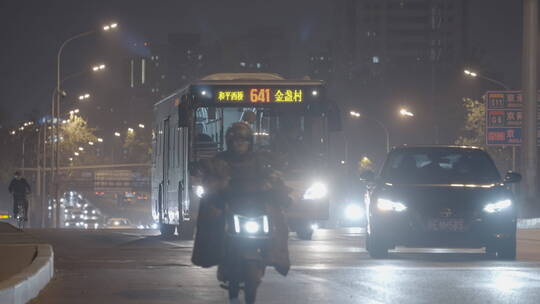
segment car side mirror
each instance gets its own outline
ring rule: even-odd
[[[504,183],[516,183],[520,182],[522,178],[521,174],[515,172],[509,171],[508,171],[505,176],[504,179]]]
[[[366,170],[360,174],[360,180],[362,181],[369,182],[373,182],[375,181],[376,173],[370,170]]]

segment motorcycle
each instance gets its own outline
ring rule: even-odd
[[[231,200],[225,203],[225,227],[224,254],[222,262],[219,266],[218,273],[218,278],[222,281],[226,282],[229,295],[229,299],[233,300],[238,298],[240,290],[243,289],[246,304],[255,303],[257,289],[260,284],[266,268],[265,257],[267,256],[273,229],[271,219],[266,210],[266,204],[261,196],[248,195],[243,197],[236,196]]]

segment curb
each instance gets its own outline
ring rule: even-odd
[[[45,244],[36,244],[36,256],[30,265],[25,268],[19,273],[4,281],[0,282],[0,295],[1,303],[10,304],[21,304],[26,303],[37,296],[42,289],[46,286],[53,276],[54,272],[54,253],[51,245]]]
[[[530,218],[528,219],[518,219],[518,221],[517,225],[518,229],[540,229],[540,218]]]

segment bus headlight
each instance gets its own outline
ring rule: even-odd
[[[205,192],[205,190],[203,186],[199,185],[195,186],[195,193],[197,197],[202,198],[204,196]]]
[[[490,213],[494,213],[499,212],[505,209],[506,209],[512,205],[512,201],[510,199],[506,199],[494,203],[490,203],[486,205],[485,206],[483,209],[485,212]]]
[[[382,211],[392,211],[401,212],[407,209],[407,208],[403,203],[389,200],[383,198],[379,198],[377,201],[377,208]]]
[[[328,194],[328,190],[326,185],[323,183],[319,182],[315,182],[307,189],[303,196],[303,199],[308,200],[316,200],[324,198]]]

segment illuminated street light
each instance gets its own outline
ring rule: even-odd
[[[76,156],[79,156],[79,153],[78,152],[74,152],[75,157]]]
[[[88,98],[90,98],[90,94],[86,93],[86,94],[81,95],[77,98],[80,100],[90,99]]]
[[[93,71],[95,72],[103,70],[107,67],[106,66],[105,64],[97,64],[99,65],[94,65],[92,68]]]
[[[118,132],[116,132],[114,134],[116,137],[120,137],[122,135]]]
[[[11,135],[15,135],[16,133],[16,131],[14,130],[10,132]]]
[[[145,125],[143,124],[139,124],[138,127],[142,129],[146,128],[145,127]]]
[[[101,143],[103,142],[103,139],[101,138],[97,138],[97,141]]]
[[[71,157],[70,156],[69,161],[73,161],[73,158]]]
[[[134,129],[132,128],[128,128],[128,132],[131,133],[135,132],[134,131]]]
[[[103,28],[104,31],[109,31],[117,28],[118,26],[118,24],[116,23],[112,23],[110,24],[104,25]]]
[[[485,76],[471,70],[465,69],[463,73],[473,78],[477,78],[476,77],[486,80],[495,84],[505,89],[506,90],[510,90],[510,87],[498,80],[491,78]]]
[[[464,73],[469,76],[473,77],[473,78],[478,76],[478,74],[477,73],[470,70],[466,70],[468,69],[464,70]]]
[[[354,111],[350,111],[350,115],[354,117],[359,117],[362,115],[358,112]]]
[[[79,113],[79,109],[76,109],[72,111],[75,113]]]
[[[94,144],[94,142],[90,141],[87,143],[91,146],[95,145]]]
[[[79,147],[78,150],[80,151],[84,151],[84,148],[83,147]]]
[[[399,110],[399,114],[402,116],[404,116],[413,117],[414,115],[413,113],[404,108],[402,108]]]

